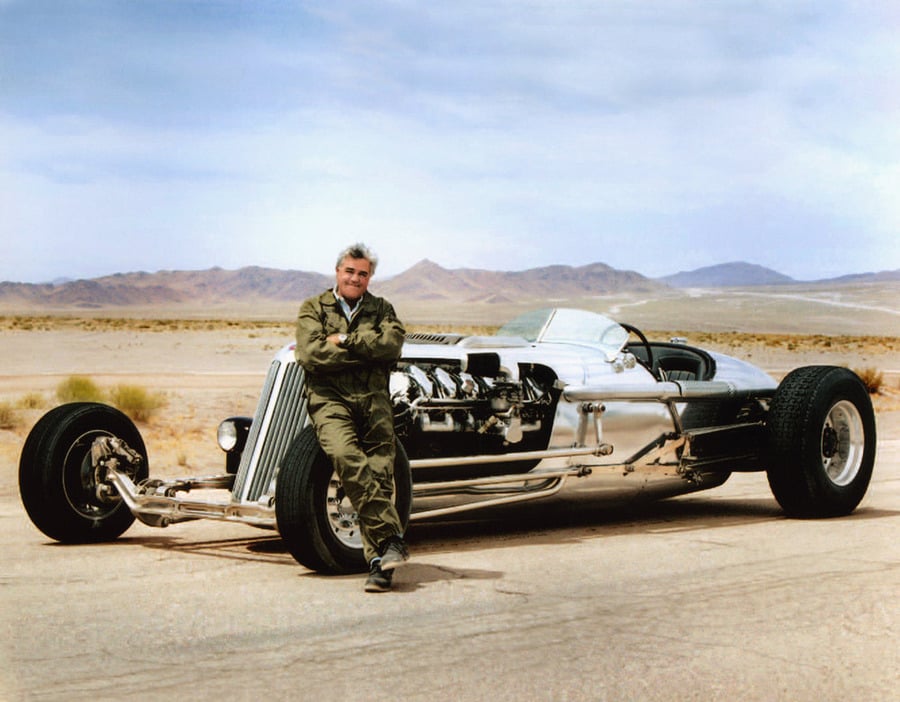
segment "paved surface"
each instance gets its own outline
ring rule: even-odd
[[[137,524],[114,544],[68,547],[50,543],[30,525],[9,485],[0,494],[0,698],[7,700],[310,699],[355,700],[890,700],[900,688],[900,544],[900,441],[882,441],[873,485],[862,507],[848,519],[793,521],[781,517],[762,475],[737,475],[719,489],[646,506],[612,509],[578,500],[517,506],[478,520],[416,525],[411,534],[415,562],[398,573],[395,593],[363,594],[361,577],[318,577],[295,564],[274,534],[241,526],[197,521],[160,530]],[[2,466],[4,483],[14,478],[14,466]]]

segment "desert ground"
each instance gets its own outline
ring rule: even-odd
[[[874,395],[879,434],[877,466],[869,494],[853,516],[836,520],[787,520],[781,515],[761,474],[737,475],[715,490],[648,505],[603,505],[570,498],[415,526],[409,534],[415,561],[398,574],[395,593],[365,596],[360,577],[319,577],[296,564],[273,533],[236,525],[194,521],[162,530],[136,524],[115,544],[72,547],[56,546],[31,526],[17,497],[18,456],[30,426],[56,402],[56,387],[71,375],[86,375],[104,389],[127,383],[145,387],[163,399],[165,405],[139,426],[146,439],[151,475],[199,475],[221,472],[223,459],[215,444],[215,427],[226,415],[251,415],[271,356],[292,336],[289,322],[88,318],[72,314],[0,317],[0,403],[8,420],[0,431],[0,537],[3,541],[0,577],[0,700],[234,699],[398,699],[596,700],[888,700],[900,686],[900,571],[900,333],[881,324],[848,335],[687,332],[693,342],[746,358],[778,377],[799,364],[828,363],[882,372],[880,392]]]

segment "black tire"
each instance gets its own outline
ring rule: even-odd
[[[786,376],[779,386],[772,401],[767,421],[768,451],[768,481],[774,497],[788,515],[800,517],[828,517],[846,515],[853,511],[865,495],[874,467],[876,439],[875,416],[867,390],[857,375],[845,368],[826,366],[811,366],[797,369]]]
[[[64,543],[89,543],[113,540],[127,530],[134,520],[134,516],[123,501],[116,497],[103,499],[98,496],[90,455],[92,442],[99,436],[117,436],[145,458],[133,477],[136,483],[146,478],[148,473],[145,445],[138,430],[128,417],[113,407],[95,403],[72,403],[57,407],[43,416],[29,433],[20,456],[19,471],[19,486],[22,502],[33,524],[48,537]]]
[[[357,522],[330,461],[321,449],[312,426],[307,426],[296,437],[281,463],[276,482],[276,515],[278,530],[289,551],[300,564],[314,571],[337,574],[361,572],[367,569]],[[402,444],[397,440],[394,469],[395,503],[405,530],[408,523],[412,500],[412,482],[408,458]]]

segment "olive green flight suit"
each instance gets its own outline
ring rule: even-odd
[[[384,541],[393,535],[402,535],[402,523],[392,501],[395,442],[392,407],[389,392],[389,371],[400,355],[405,332],[390,303],[367,292],[358,303],[351,320],[347,319],[332,290],[306,300],[301,306],[296,325],[296,359],[305,369],[310,416],[322,449],[331,460],[347,495],[359,517],[365,557],[368,563],[377,556]],[[327,341],[328,335],[346,333],[347,339],[340,346]]]

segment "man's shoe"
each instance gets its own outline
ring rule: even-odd
[[[409,554],[405,542],[399,536],[395,536],[388,539],[383,548],[380,566],[383,571],[390,571],[406,563],[409,559]]]
[[[369,575],[365,582],[365,592],[387,592],[391,590],[392,580],[392,570],[384,571],[381,566],[381,562],[377,559],[374,559],[370,565]]]

